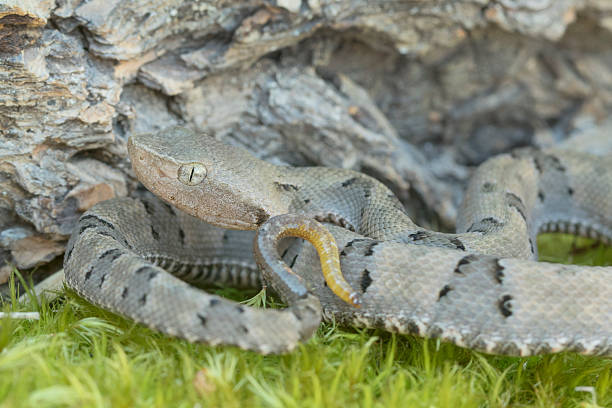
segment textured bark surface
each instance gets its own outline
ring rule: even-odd
[[[400,197],[419,221],[451,229],[463,186],[471,168],[489,156],[522,145],[551,145],[566,139],[578,148],[602,151],[601,140],[612,142],[612,122],[606,120],[612,109],[612,2],[601,0],[350,1],[303,0],[187,2],[176,0],[146,0],[126,2],[115,0],[0,0],[0,284],[7,274],[9,262],[22,269],[44,264],[62,253],[64,244],[81,212],[101,200],[129,194],[136,186],[126,155],[126,139],[131,133],[154,130],[180,123],[245,147],[264,159],[298,165],[318,164],[358,169],[384,180]]]

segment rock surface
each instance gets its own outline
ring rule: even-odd
[[[0,281],[9,263],[23,269],[46,263],[59,254],[80,213],[102,199],[129,194],[136,185],[126,157],[126,139],[131,133],[155,130],[179,123],[243,146],[265,160],[296,165],[321,165],[359,169],[384,181],[398,194],[419,222],[447,229],[452,227],[463,185],[472,167],[496,153],[529,144],[550,145],[575,137],[568,145],[602,152],[601,142],[612,139],[612,121],[606,120],[612,110],[612,3],[606,0],[441,0],[421,2],[346,0],[194,1],[156,0],[121,2],[117,0],[0,0]]]

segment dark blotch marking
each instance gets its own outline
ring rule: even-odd
[[[244,313],[245,311],[243,306],[236,306],[236,309],[238,313]]]
[[[345,248],[350,247],[352,247],[354,243],[364,241],[367,239],[358,238],[356,238],[350,241],[346,244]]]
[[[513,314],[512,310],[512,304],[509,302],[513,300],[513,298],[511,295],[504,295],[498,302],[498,307],[502,315],[507,318]]]
[[[84,280],[86,281],[90,278],[92,273],[93,273],[94,266],[92,265],[85,274],[84,276]]]
[[[513,193],[506,193],[506,198],[508,201],[508,205],[511,207],[515,208],[519,213],[523,219],[526,224],[527,222],[526,211],[525,206],[521,198],[516,195]]]
[[[538,173],[542,173],[543,169],[542,170],[542,165],[539,158],[538,157],[534,157],[533,159],[535,167],[538,172]]]
[[[369,198],[371,195],[371,191],[372,190],[368,189],[364,191],[364,198]]]
[[[109,261],[112,262],[115,260],[123,254],[123,252],[119,249],[113,248],[115,249],[111,249],[104,252],[100,255],[99,260],[105,260],[106,258],[110,258]]]
[[[543,202],[545,199],[545,195],[543,191],[539,190],[538,193],[538,198],[540,202]]]
[[[179,227],[178,233],[179,233],[180,242],[183,246],[185,242],[185,234],[182,228]]]
[[[79,221],[81,223],[88,221],[92,221],[97,224],[104,226],[112,230],[115,230],[115,228],[111,223],[96,216],[92,214],[82,216]]]
[[[291,184],[286,183],[274,182],[275,187],[280,190],[287,191],[298,191],[299,189],[299,187],[297,185]]]
[[[440,291],[439,294],[438,301],[443,297],[447,295],[449,292],[453,290],[453,287],[449,285],[445,285]]]
[[[214,299],[211,299],[209,303],[210,307],[214,307],[220,303],[220,300],[218,299],[212,298]]]
[[[487,217],[480,220],[484,223],[488,223],[496,225],[503,225],[503,222],[499,221],[496,219],[492,217]]]
[[[459,249],[464,251],[466,250],[464,245],[457,237],[453,238],[449,241],[454,245],[455,245],[456,249]]]
[[[370,276],[370,272],[366,269],[365,268],[362,272],[360,282],[360,286],[363,293],[365,293],[368,288],[371,284],[372,280]]]
[[[486,182],[482,185],[481,191],[485,193],[494,192],[496,188],[496,183]]]
[[[349,179],[341,183],[342,188],[343,187],[347,187],[356,182],[358,178],[354,177]]]
[[[144,306],[146,304],[147,298],[147,294],[145,294],[147,293],[143,294],[141,298],[138,301],[141,306]]]
[[[111,238],[116,241],[120,241],[124,246],[130,250],[133,250],[132,246],[128,243],[126,239],[122,237],[117,237],[107,231],[98,231],[97,234]]]
[[[431,233],[426,231],[416,231],[418,232],[409,235],[408,237],[413,241],[422,240],[431,237]]]
[[[148,276],[148,280],[152,280],[154,278],[158,275],[158,271],[156,271],[154,270],[150,272]]]
[[[96,226],[95,224],[88,224],[90,225],[85,225],[80,227],[79,231],[79,235],[80,235],[85,231],[88,229],[93,228],[97,227]]]
[[[562,165],[560,160],[558,157],[551,155],[546,156],[551,160],[552,164],[556,171],[565,172],[566,170],[565,166]]]
[[[324,287],[328,287],[328,285],[326,281],[325,280],[323,281]]]
[[[65,254],[64,260],[64,264],[67,264],[71,257],[74,247],[74,246],[68,248]]]
[[[461,267],[470,263],[478,259],[477,255],[471,254],[462,258],[457,264],[455,270],[454,268],[454,273],[462,275],[466,275],[461,271]]]
[[[246,334],[250,333],[249,332],[248,328],[246,326],[242,325],[239,326],[242,331]]]
[[[205,326],[207,322],[207,317],[199,313],[197,315],[198,319],[199,317],[200,323],[204,326]]]
[[[378,243],[377,241],[373,241],[367,248],[366,252],[365,252],[364,256],[371,256],[374,254],[374,250],[373,250],[376,245],[378,245]]]
[[[293,267],[298,257],[298,254],[296,254],[292,260],[289,265],[290,268],[294,268]]]
[[[289,249],[290,248],[286,248],[281,255],[281,258],[284,258],[287,253]]]
[[[99,288],[101,288],[102,287],[105,280],[106,280],[107,275],[106,273],[102,275],[100,279]]]
[[[574,192],[574,191],[570,186],[567,190],[568,195],[573,196]]]
[[[499,284],[502,284],[505,277],[504,270],[505,269],[500,263],[500,259],[496,259],[495,262],[495,267],[494,276],[496,280]]]
[[[151,234],[154,240],[159,240],[159,234],[156,230],[152,224],[151,223],[150,229],[151,227]]]
[[[555,170],[561,172],[565,172],[566,168],[562,164],[558,157],[551,155],[538,154],[534,158],[534,165],[538,172],[541,173],[543,172],[545,167],[550,166]]]
[[[151,203],[146,200],[143,200],[142,202],[146,212],[147,212],[148,215],[152,216],[154,213],[153,208],[151,204]]]
[[[482,219],[478,222],[471,225],[467,230],[467,232],[477,232],[486,233],[499,227],[504,224],[492,217],[487,217]]]
[[[346,253],[344,249],[339,253],[339,256],[346,256]]]
[[[225,231],[222,238],[223,241],[226,242],[229,240],[229,236],[227,231]]]
[[[152,267],[147,265],[139,268],[135,271],[135,274],[139,274],[143,273],[152,269]]]
[[[532,254],[535,254],[535,246],[533,241],[531,237],[529,239],[530,249]]]
[[[311,200],[309,199],[304,199],[304,203],[306,204],[310,203]]]
[[[124,287],[121,294],[122,299],[125,299],[127,296],[129,292],[129,288],[128,287]]]

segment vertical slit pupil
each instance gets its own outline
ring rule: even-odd
[[[191,183],[194,174],[195,168],[196,167],[192,166],[189,180]]]

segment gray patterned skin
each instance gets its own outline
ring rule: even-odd
[[[257,277],[251,251],[252,234],[220,230],[153,200],[120,199],[102,203],[84,214],[70,241],[65,258],[66,283],[89,300],[169,334],[195,341],[230,344],[264,353],[287,351],[309,336],[319,324],[321,305],[323,317],[348,324],[441,338],[459,345],[493,353],[522,355],[569,350],[587,354],[612,354],[612,268],[558,265],[536,262],[535,234],[547,230],[562,230],[595,237],[610,244],[612,233],[612,160],[574,152],[522,150],[488,160],[476,171],[468,187],[455,234],[433,232],[413,224],[394,195],[378,181],[360,173],[340,169],[279,167],[260,161],[243,150],[181,128],[171,128],[158,133],[132,137],[128,145],[135,173],[151,192],[189,214],[224,228],[259,230],[257,237],[257,258],[267,280],[291,306],[283,311],[250,309],[205,293],[178,278],[199,284],[222,283],[256,283]],[[341,251],[342,272],[349,283],[363,294],[359,310],[343,302],[324,285],[318,257],[311,246],[296,243],[280,250],[287,265],[263,260],[278,258],[276,233],[291,222],[281,215],[291,213],[326,222]],[[283,274],[288,264],[304,287],[286,286]],[[172,277],[154,262],[176,275]]]
[[[361,327],[377,327],[389,331],[442,339],[460,346],[490,353],[522,356],[563,351],[573,351],[586,354],[612,355],[612,299],[610,285],[612,268],[541,263],[517,258],[503,258],[445,248],[373,240],[332,225],[328,226],[342,251],[341,262],[344,277],[353,287],[361,290],[362,306],[358,309],[345,303],[327,288],[317,268],[318,260],[312,246],[306,245],[299,251],[290,250],[283,258],[293,264],[292,270],[301,278],[309,292],[317,295],[322,305],[325,320],[333,319],[340,324]],[[275,271],[265,267],[264,276],[290,303],[300,298],[291,293],[287,296],[283,291],[283,284],[276,281]],[[269,239],[266,223],[258,234],[258,241]],[[287,222],[282,215],[271,219],[270,223]],[[270,246],[259,243],[258,248]]]
[[[299,342],[310,337],[319,326],[321,314],[319,301],[313,295],[305,296],[286,310],[267,310],[248,307],[221,297],[209,294],[189,283],[201,286],[224,284],[237,287],[261,287],[259,274],[251,253],[253,234],[215,228],[179,211],[153,197],[145,196],[139,200],[124,198],[114,199],[97,204],[80,218],[77,228],[69,241],[64,260],[66,284],[92,303],[121,314],[169,335],[210,344],[228,344],[265,354],[290,350]]]

